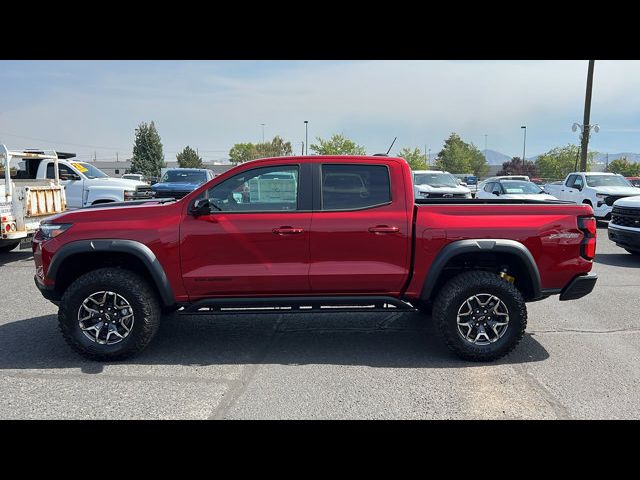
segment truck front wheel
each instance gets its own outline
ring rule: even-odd
[[[492,273],[484,271],[470,271],[458,275],[447,282],[440,291],[434,303],[432,315],[440,335],[451,350],[462,359],[473,361],[491,361],[501,358],[513,350],[520,341],[525,331],[527,318],[526,305],[520,291],[511,283]]]
[[[82,275],[69,286],[62,297],[58,314],[59,326],[66,341],[76,352],[92,360],[106,361],[119,360],[132,356],[145,348],[158,330],[161,311],[156,294],[144,278],[130,271],[120,268],[101,268]]]

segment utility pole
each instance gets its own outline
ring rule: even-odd
[[[262,143],[265,143],[264,133],[264,129],[265,125],[264,123],[259,124],[262,126]]]
[[[305,153],[305,142],[303,141],[302,143],[301,141],[302,147],[301,155],[304,155]]]
[[[587,165],[587,154],[590,130],[590,113],[592,93],[593,76],[594,64],[595,60],[589,60],[586,91],[585,99],[584,116],[581,145],[580,171],[586,171]]]

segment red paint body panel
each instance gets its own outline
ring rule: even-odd
[[[72,211],[56,216],[53,222],[74,224],[65,232],[52,240],[35,239],[33,247],[39,282],[49,285],[53,282],[46,277],[48,265],[58,249],[69,242],[104,238],[136,240],[149,247],[162,265],[177,301],[183,303],[205,298],[277,295],[315,295],[382,294],[413,299],[418,298],[433,261],[444,246],[459,239],[507,239],[519,241],[531,252],[539,269],[542,289],[561,289],[576,276],[590,271],[593,263],[580,257],[580,244],[584,234],[577,228],[577,217],[593,215],[590,206],[568,205],[496,205],[462,204],[415,205],[410,169],[405,160],[385,157],[314,156],[264,159],[243,164],[222,174],[175,203],[99,208]],[[362,210],[327,212],[320,211],[261,213],[218,212],[194,219],[188,212],[189,205],[201,192],[243,171],[259,167],[303,163],[385,164],[389,168],[392,200],[390,204]],[[303,231],[292,235],[277,235],[273,228],[292,227]],[[412,247],[415,223],[415,253]]]

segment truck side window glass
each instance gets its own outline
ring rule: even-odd
[[[494,183],[492,182],[490,182],[485,185],[484,190],[485,191],[489,193],[492,193],[493,191],[493,187]]]
[[[573,186],[573,188],[579,189],[582,188],[583,184],[583,181],[581,176],[576,176]]]
[[[566,186],[572,188],[573,188],[573,185],[576,178],[576,175],[570,175],[567,180],[566,182]]]
[[[243,212],[260,211],[297,211],[297,203],[299,179],[298,165],[287,165],[285,166],[257,168],[236,175],[205,191],[203,198],[208,198],[217,208],[213,207],[211,212],[222,211],[239,211]]]
[[[391,202],[390,182],[388,168],[383,165],[363,165],[343,164],[339,165],[323,164],[322,169],[322,210],[344,210],[357,209],[378,206]]]

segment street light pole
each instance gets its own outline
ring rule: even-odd
[[[305,127],[305,155],[308,155],[308,121],[306,120],[304,121]]]
[[[265,125],[264,123],[259,124],[262,126],[262,143],[265,143],[264,133],[264,129]]]
[[[526,166],[526,162],[525,158],[526,152],[526,134],[527,130],[525,129],[528,127],[524,126],[521,126],[521,129],[524,129],[524,136],[523,151],[523,155],[522,159],[523,163],[523,171]]]
[[[587,163],[587,153],[590,130],[590,113],[592,92],[594,60],[589,60],[585,100],[583,130],[581,145],[581,151],[580,168],[582,172],[586,171]]]

